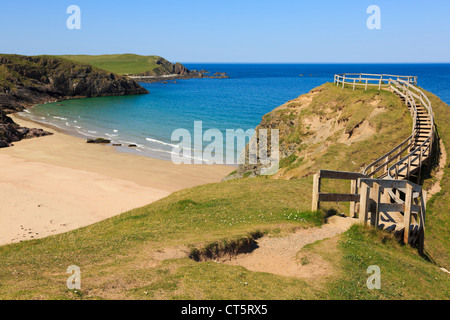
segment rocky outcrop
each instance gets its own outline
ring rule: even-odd
[[[7,112],[19,111],[28,106],[40,103],[71,98],[144,94],[149,92],[135,81],[127,77],[108,72],[95,67],[51,56],[38,56],[0,55],[0,108]]]
[[[15,123],[10,117],[6,116],[5,112],[0,110],[0,148],[8,147],[14,142],[19,141],[23,139],[27,139],[49,135],[53,134],[41,129],[31,129],[24,127],[22,127]]]
[[[141,82],[159,82],[169,80],[182,79],[205,78],[217,78],[215,79],[224,78],[230,78],[226,73],[217,72],[213,75],[209,75],[210,72],[202,69],[201,71],[187,69],[183,64],[179,63],[172,63],[165,59],[160,56],[156,61],[157,67],[150,71],[146,72],[130,75]]]
[[[39,103],[52,102],[72,98],[130,95],[137,94],[145,94],[149,92],[135,81],[127,77],[108,72],[95,67],[51,56],[27,56],[0,54],[0,146],[8,146],[14,141],[51,134],[40,129],[30,129],[21,127],[14,123],[6,114],[21,111],[25,108]]]
[[[98,138],[94,139],[87,139],[87,143],[100,144],[107,144],[111,143],[111,140],[103,138]]]

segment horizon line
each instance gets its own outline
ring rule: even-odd
[[[332,62],[334,61],[326,62],[233,62],[217,61],[213,62],[195,61],[180,61],[180,63],[186,64],[193,63],[216,64],[450,64],[450,61],[425,62],[369,62]]]

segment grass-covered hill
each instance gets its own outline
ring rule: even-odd
[[[92,65],[104,70],[120,74],[138,74],[147,72],[151,72],[155,69],[161,67],[162,63],[157,62],[165,60],[158,56],[152,55],[148,56],[144,56],[133,54],[107,54],[105,55],[63,55],[59,57]]]
[[[31,135],[28,128],[21,128],[7,117],[6,113],[21,111],[26,107],[41,103],[72,98],[142,94],[149,92],[133,80],[123,76],[97,68],[88,64],[84,64],[52,56],[26,56],[6,54],[0,54],[0,147],[6,147],[12,142],[20,140],[24,138],[46,134],[42,131],[33,131]]]
[[[6,54],[0,54],[0,108],[7,109],[20,110],[24,107],[38,103],[76,97],[89,97],[136,94],[149,93],[132,79],[86,64],[76,62],[53,56],[26,56]]]
[[[172,63],[161,57],[153,55],[147,56],[132,54],[109,54],[105,55],[64,55],[60,57],[75,61],[92,65],[101,69],[120,74],[129,75],[154,76],[173,75],[178,75],[181,77],[196,77],[201,75],[195,71],[192,72],[180,63]]]
[[[298,278],[248,270],[242,267],[210,261],[198,262],[180,253],[183,249],[193,253],[213,254],[217,251],[234,248],[264,234],[265,237],[280,237],[302,228],[316,228],[325,222],[325,212],[309,212],[311,201],[312,177],[302,173],[315,169],[297,167],[287,170],[288,164],[284,165],[281,177],[294,170],[300,170],[288,179],[261,177],[230,180],[179,191],[150,205],[130,211],[90,226],[55,236],[0,247],[0,298],[25,299],[296,299],[450,299],[450,277],[438,267],[449,267],[448,217],[449,209],[449,165],[447,161],[441,185],[443,189],[428,202],[425,250],[428,259],[421,258],[413,247],[401,245],[387,233],[356,225],[340,235],[308,245],[298,252],[297,258],[301,267],[327,270],[321,276]],[[388,126],[410,124],[409,116],[401,102],[388,92],[336,89],[327,84],[313,91],[307,106],[303,96],[291,103],[297,104],[289,109],[288,105],[276,110],[296,110],[305,117],[293,117],[293,129],[298,119],[312,119],[320,112],[324,123],[337,119],[346,119],[339,130],[330,129],[329,137],[323,139],[328,145],[324,154],[336,150],[331,162],[322,162],[317,158],[314,165],[343,170],[357,170],[363,163],[352,164],[345,152],[359,145],[364,156],[351,154],[357,161],[366,162],[390,147],[385,145]],[[446,146],[450,145],[448,106],[430,93],[440,137]],[[294,141],[298,146],[318,133],[309,121],[302,122],[299,138],[289,137],[289,132],[297,132],[286,127],[282,132],[284,141]],[[71,265],[80,266],[82,277],[82,290],[68,290],[66,268]],[[375,264],[381,268],[381,290],[370,290],[366,287],[367,267]],[[350,144],[345,135],[366,120],[375,132],[369,136],[361,136]],[[329,183],[325,187],[332,192],[339,189],[340,185]],[[396,137],[400,140],[407,132],[400,131]],[[391,110],[391,118],[383,113]],[[335,206],[340,213],[346,209]],[[296,107],[300,103],[305,103],[304,108]],[[292,152],[302,152],[294,148]]]
[[[312,175],[319,169],[344,170],[358,172],[367,165],[383,154],[389,151],[410,135],[412,121],[408,111],[397,97],[390,92],[373,89],[365,91],[359,90],[344,90],[331,83],[326,83],[301,96],[282,105],[265,115],[256,129],[280,129],[280,170],[275,177],[284,179],[298,178]],[[253,176],[259,174],[260,166],[241,165],[234,176],[239,177]]]

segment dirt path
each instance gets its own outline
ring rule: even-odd
[[[302,265],[296,254],[306,245],[324,239],[333,237],[347,230],[352,225],[358,222],[357,219],[334,216],[329,218],[328,223],[319,228],[302,229],[291,235],[284,237],[277,238],[271,237],[264,237],[258,241],[258,248],[252,252],[247,254],[241,254],[235,257],[219,261],[222,263],[242,266],[249,270],[270,273],[287,276],[305,278],[310,278],[312,275],[317,276],[328,271],[326,264],[316,264],[313,271],[310,265]]]

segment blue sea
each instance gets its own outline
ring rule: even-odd
[[[177,141],[171,141],[172,133],[177,129],[185,129],[193,134],[195,121],[202,121],[202,130],[219,129],[225,137],[227,129],[238,130],[253,129],[260,123],[262,116],[282,104],[301,95],[326,82],[332,82],[335,73],[379,73],[418,76],[418,85],[436,94],[446,103],[450,105],[450,64],[238,64],[184,63],[187,68],[199,70],[204,69],[212,72],[226,72],[230,79],[196,79],[169,81],[165,83],[140,83],[151,93],[147,95],[77,99],[35,106],[25,115],[37,121],[54,125],[73,135],[89,138],[105,137],[124,146],[117,149],[121,151],[130,151],[129,144],[137,145],[133,152],[160,159],[170,160]],[[193,144],[192,149],[199,150],[211,142],[204,142],[201,146]],[[234,147],[233,151],[236,156],[242,151]]]

